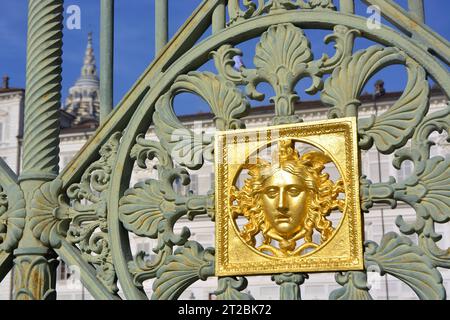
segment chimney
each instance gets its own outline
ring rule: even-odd
[[[3,81],[2,88],[5,89],[9,89],[9,79],[10,79],[8,75],[4,75],[3,77]]]
[[[375,96],[378,97],[383,96],[386,92],[384,86],[384,81],[382,80],[377,80],[375,84]]]

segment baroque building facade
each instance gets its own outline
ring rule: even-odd
[[[99,103],[99,86],[91,35],[89,35],[84,61],[80,76],[70,89],[68,96],[61,110],[60,157],[60,168],[64,168],[94,133],[98,125]],[[0,155],[10,167],[20,171],[20,159],[23,122],[24,89],[9,87],[9,79],[5,76],[0,93]],[[399,203],[396,211],[385,205],[377,205],[375,210],[364,216],[364,232],[366,237],[378,242],[386,232],[396,231],[395,220],[399,214],[407,221],[416,215],[407,205]],[[402,181],[408,177],[413,167],[407,162],[397,171],[391,164],[393,156],[383,156],[373,149],[363,153],[361,160],[361,172],[374,182],[387,181],[391,175],[398,181]],[[79,282],[76,269],[61,262],[58,268],[58,299],[91,299],[90,295]],[[410,299],[415,297],[412,290],[405,285],[391,277],[379,277],[374,269],[373,276],[369,278],[369,283],[373,286],[372,295],[378,299]],[[375,94],[364,95],[361,99],[360,116],[364,117],[386,111],[400,97],[401,92],[385,92],[382,82],[377,82]],[[311,273],[301,289],[302,299],[327,299],[330,292],[339,287],[335,280],[333,273],[315,274]],[[212,162],[191,173],[191,183],[188,188],[175,181],[175,188],[178,193],[206,194],[214,188],[214,172]],[[206,247],[214,246],[214,224],[206,216],[193,221],[183,220],[177,223],[176,228],[186,226],[191,230],[192,238]],[[248,289],[256,299],[279,299],[279,289],[268,275],[248,277]],[[318,101],[304,101],[296,104],[296,113],[306,121],[312,121],[326,119],[328,110]],[[199,281],[183,293],[180,299],[213,299],[217,283],[213,278],[206,281]],[[213,115],[209,113],[198,113],[179,117],[186,127],[204,132],[212,132],[214,127]],[[273,117],[273,106],[255,107],[246,119],[247,128],[263,127],[269,125]],[[147,254],[145,259],[152,259],[152,241],[148,239],[130,237],[134,255],[143,250]],[[435,145],[432,149],[433,155],[450,155],[450,145],[446,136],[434,134]],[[431,92],[431,110],[435,111],[447,106],[448,102],[440,90],[435,87]],[[136,167],[129,186],[153,177],[154,173]],[[10,281],[3,281],[0,288],[0,299],[9,299],[11,290]],[[450,290],[450,272],[441,269],[445,289]],[[436,231],[444,235],[450,235],[450,231],[446,225]],[[450,247],[450,240],[444,236],[440,243],[441,247]],[[157,139],[151,127],[146,135],[148,139]],[[144,289],[150,293],[152,282],[144,282]]]

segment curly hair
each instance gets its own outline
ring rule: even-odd
[[[336,199],[344,190],[343,181],[339,180],[335,183],[330,179],[328,174],[322,172],[325,164],[332,161],[324,152],[312,151],[305,154],[301,157],[295,150],[292,140],[280,140],[279,145],[279,163],[272,164],[258,157],[255,164],[244,164],[241,169],[248,169],[250,178],[246,179],[243,186],[240,190],[234,186],[232,190],[231,201],[236,205],[232,205],[233,219],[243,215],[248,221],[239,234],[248,245],[255,247],[256,243],[256,235],[262,232],[263,238],[263,243],[257,250],[271,251],[274,255],[280,255],[279,250],[271,245],[272,238],[267,234],[271,228],[266,219],[261,202],[264,181],[281,169],[303,179],[310,197],[309,208],[304,221],[304,228],[290,239],[278,238],[280,249],[293,255],[299,253],[309,247],[319,247],[311,240],[315,229],[321,234],[321,243],[327,241],[333,233],[334,229],[331,222],[327,218],[333,209],[339,209],[342,213],[345,201]],[[296,241],[303,238],[305,243],[296,250]]]

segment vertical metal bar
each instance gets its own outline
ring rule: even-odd
[[[225,28],[226,24],[226,11],[225,0],[219,0],[219,4],[216,8],[213,13],[212,22],[212,30],[213,34],[214,34]]]
[[[33,218],[31,209],[36,189],[46,182],[55,178],[58,174],[59,152],[60,115],[62,58],[63,0],[29,0],[28,7],[27,64],[24,125],[23,162],[23,171],[19,179],[21,188],[23,192],[27,209],[27,217],[22,237],[17,248],[14,252],[14,298],[26,300],[35,299],[56,299],[56,262],[53,252],[34,235],[30,225],[31,218]]]
[[[59,110],[61,102],[62,45],[63,11],[63,0],[29,0],[26,85],[24,119],[23,164],[23,170],[19,180],[34,179],[52,180],[57,176],[59,169],[59,147],[60,117]]]
[[[340,0],[340,11],[344,13],[347,13],[352,14],[355,12],[354,1],[355,0]]]
[[[103,123],[113,109],[113,75],[114,53],[114,0],[101,0],[101,16],[100,39],[100,123]]]
[[[309,278],[308,274],[304,273],[283,273],[276,275],[272,276],[272,281],[276,281],[276,284],[280,286],[280,300],[301,300],[301,292],[300,287],[304,282],[305,280]]]
[[[9,282],[10,280],[9,296],[9,300],[13,300],[14,298],[14,267],[11,271],[10,277]]]
[[[168,42],[168,0],[155,0],[155,55],[156,57]]]
[[[419,20],[422,23],[426,22],[425,21],[424,5],[423,0],[408,0],[408,5],[410,12],[414,14]]]
[[[378,177],[378,182],[382,184],[382,174],[381,161],[381,157],[380,152],[377,152]],[[385,225],[384,213],[384,209],[382,208],[380,209],[381,219],[381,223],[382,235],[386,234]],[[377,95],[373,93],[373,104],[375,111],[375,116],[376,118],[379,114],[379,110],[377,102]],[[384,281],[385,279],[385,284],[386,300],[389,300],[390,297],[389,292],[389,285],[388,276],[386,275]]]

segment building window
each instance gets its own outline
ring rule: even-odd
[[[362,158],[363,164],[363,172],[367,177],[369,179],[373,182],[379,182],[383,181],[389,177],[390,173],[390,168],[389,159],[385,156],[380,154],[376,151],[371,150],[363,155],[363,160]],[[381,181],[379,180],[381,176]]]
[[[381,182],[389,176],[389,163],[381,161],[380,162],[379,164],[377,160],[370,162],[369,175],[370,178],[372,182]]]
[[[410,177],[413,171],[413,165],[411,161],[404,161],[400,169],[397,174],[398,181],[403,181],[409,177]]]
[[[61,280],[67,280],[69,279],[71,275],[71,271],[69,267],[66,265],[64,261],[60,260],[60,262],[58,270],[58,279]]]

